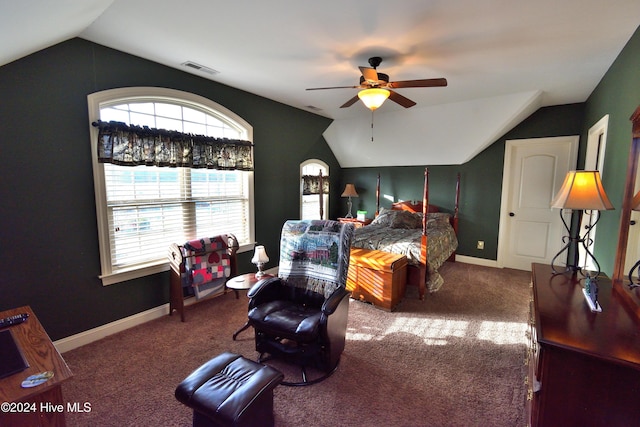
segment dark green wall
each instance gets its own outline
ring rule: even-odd
[[[456,170],[461,172],[460,239],[459,254],[492,260],[497,260],[497,244],[505,141],[511,139],[575,135],[580,135],[578,168],[583,168],[588,130],[606,114],[610,114],[603,177],[603,184],[616,210],[603,212],[598,227],[594,252],[604,272],[611,276],[618,241],[620,212],[631,138],[631,125],[629,118],[640,104],[640,26],[585,103],[541,108],[469,162],[458,166],[429,166],[430,174],[431,202],[451,210],[453,206],[452,196]],[[362,196],[354,204],[354,208],[368,210],[371,217],[375,209],[375,177],[380,171],[383,193],[393,194],[397,199],[421,199],[423,167],[389,168],[351,168],[343,170],[342,189],[346,182],[354,182]],[[481,251],[476,249],[477,240],[485,240],[485,249]],[[381,198],[381,205],[389,207],[390,203]]]
[[[639,27],[586,102],[583,136],[588,134],[588,129],[605,115],[609,113],[609,119],[603,178],[603,184],[616,210],[603,212],[597,227],[595,254],[604,272],[612,275],[620,224],[620,217],[631,137],[631,123],[629,119],[640,103],[640,27]]]
[[[93,181],[90,151],[87,95],[95,91],[128,86],[159,86],[191,92],[208,98],[228,108],[249,122],[254,128],[256,240],[266,246],[274,265],[277,265],[279,233],[283,220],[299,217],[299,164],[309,158],[320,158],[329,165],[332,182],[340,182],[340,167],[322,135],[331,120],[216,83],[206,79],[79,39],[73,39],[0,67],[0,130],[2,185],[0,190],[2,246],[0,250],[0,310],[30,304],[52,338],[57,339],[90,329],[168,302],[168,272],[105,287],[101,284]],[[249,263],[250,253],[241,255],[240,272],[256,268]],[[332,207],[339,201],[337,197],[329,202]]]
[[[345,182],[354,182],[360,197],[354,200],[354,209],[367,210],[370,218],[375,211],[375,188],[377,173],[381,174],[381,207],[390,207],[391,201],[384,199],[383,195],[391,195],[395,200],[422,200],[424,168],[429,167],[429,193],[430,203],[440,206],[452,213],[454,208],[456,175],[459,171],[461,176],[459,212],[459,245],[458,254],[493,260],[497,260],[497,250],[505,144],[505,140],[556,136],[579,135],[582,129],[584,104],[572,104],[561,106],[541,108],[468,162],[462,165],[367,168],[353,168],[343,169],[343,187]],[[475,245],[479,239],[485,242],[485,250],[478,250]]]
[[[382,193],[401,199],[421,199],[423,167],[356,168],[342,170],[321,134],[331,120],[80,39],[73,39],[0,67],[0,142],[1,198],[0,310],[30,304],[53,339],[72,335],[168,302],[168,273],[105,287],[101,286],[92,173],[89,146],[89,128],[86,97],[91,92],[125,86],[161,86],[190,92],[209,98],[238,114],[254,126],[255,162],[256,239],[266,246],[275,266],[280,227],[284,220],[299,216],[299,164],[309,158],[319,158],[329,165],[334,195],[330,202],[330,218],[346,214],[346,202],[338,196],[346,182],[355,182],[361,197],[354,199],[354,209],[366,209],[372,214],[375,208],[375,181],[378,171],[382,177]],[[460,254],[496,260],[500,200],[505,140],[564,135],[581,134],[581,163],[588,129],[605,114],[610,114],[604,183],[615,207],[620,208],[631,131],[629,117],[640,102],[640,36],[637,31],[585,104],[542,108],[465,165],[430,167],[431,201],[452,210],[455,173],[462,173],[460,219]],[[605,212],[599,227],[595,252],[605,272],[611,273],[618,232],[619,212]],[[241,256],[241,271],[253,270],[248,253]],[[485,240],[485,251],[475,250],[476,240]]]

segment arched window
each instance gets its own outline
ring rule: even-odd
[[[329,169],[328,165],[320,160],[315,159],[311,159],[304,162],[300,165],[301,183],[301,205],[300,212],[301,219],[327,219],[328,212],[329,186]]]
[[[167,248],[172,243],[181,244],[190,239],[232,232],[238,239],[242,250],[249,250],[254,240],[253,195],[253,171],[206,168],[143,166],[126,166],[98,161],[98,129],[91,127],[92,150],[103,285],[107,285],[154,273],[168,269]],[[252,127],[237,115],[208,99],[184,92],[161,88],[122,88],[95,93],[88,96],[90,122],[119,122],[132,126],[138,126],[210,137],[252,141]]]

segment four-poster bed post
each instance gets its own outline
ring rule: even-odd
[[[376,209],[375,216],[376,218],[379,214],[380,198],[380,175],[379,172],[377,176],[376,193]]]
[[[419,267],[411,265],[408,272],[408,283],[414,285],[418,286],[420,300],[424,298],[426,291],[429,271],[428,264],[428,256],[429,252],[428,247],[429,242],[427,230],[428,224],[428,214],[431,212],[437,212],[438,208],[434,206],[431,210],[429,206],[429,169],[425,167],[424,174],[424,182],[422,203],[420,205],[407,202],[401,202],[392,204],[392,209],[400,209],[409,210],[412,212],[422,212],[422,223]],[[457,173],[456,181],[455,202],[453,213],[449,221],[457,237],[458,232],[458,221],[460,194],[460,173]],[[376,218],[380,213],[380,174],[378,174],[376,188]],[[455,249],[447,260],[452,262],[455,261]]]
[[[428,168],[425,168],[424,175],[424,185],[422,207],[422,233],[421,238],[419,284],[419,298],[423,300],[426,290],[427,275],[428,243],[427,231],[429,198],[428,191],[428,183],[429,173]]]
[[[320,170],[319,173],[319,189],[320,187],[319,196],[319,216],[322,221],[323,218],[324,212],[323,205],[324,207],[323,198],[323,188],[324,190],[323,183],[323,179],[322,170]]]

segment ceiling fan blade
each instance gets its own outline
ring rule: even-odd
[[[389,90],[390,94],[389,99],[393,101],[406,108],[409,108],[417,104],[413,101],[396,92]]]
[[[366,81],[372,84],[376,84],[379,80],[377,71],[373,68],[360,66],[359,68],[363,76]]]
[[[355,96],[347,101],[347,102],[343,104],[340,108],[345,108],[349,107],[355,103],[359,100],[359,97],[357,95]]]
[[[333,87],[323,87],[313,88],[309,88],[305,89],[308,91],[313,90],[318,90],[337,89],[350,89],[359,88],[362,86],[337,86]]]
[[[436,78],[432,79],[409,80],[401,81],[389,82],[387,86],[389,88],[400,88],[423,87],[442,87],[447,86],[447,80],[444,78]]]

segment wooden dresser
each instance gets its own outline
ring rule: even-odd
[[[529,335],[530,343],[526,361],[529,371],[526,381],[528,385],[527,406],[529,424],[535,426],[625,426],[640,425],[640,321],[632,311],[628,309],[618,292],[612,292],[611,280],[604,278],[599,279],[599,302],[603,311],[599,313],[592,313],[582,295],[583,277],[569,273],[553,275],[550,266],[543,264],[532,264],[532,291]]]

